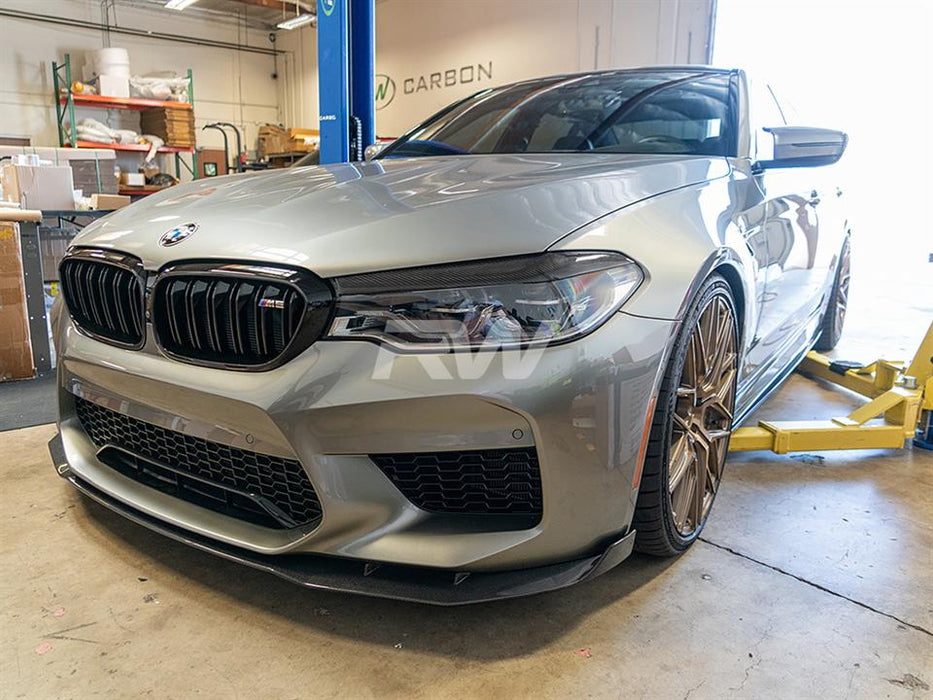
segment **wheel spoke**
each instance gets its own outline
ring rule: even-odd
[[[733,366],[721,378],[722,383],[716,390],[706,405],[707,410],[713,409],[721,418],[731,422],[733,416],[732,412],[733,396],[732,385],[735,378],[735,370]]]
[[[726,428],[704,430],[704,435],[706,443],[706,460],[705,464],[710,480],[710,494],[714,495],[718,489],[719,482],[722,474],[726,453],[726,443],[732,431]],[[731,425],[731,417],[728,424]]]
[[[679,531],[683,532],[687,529],[693,495],[695,489],[696,475],[695,470],[688,470],[681,486],[672,495],[672,507],[675,524]]]
[[[720,385],[723,380],[723,375],[731,370],[736,362],[737,356],[729,341],[724,341],[723,345],[723,349],[716,358],[716,363],[712,377],[715,384]]]
[[[691,465],[696,461],[696,456],[693,449],[689,443],[688,435],[682,435],[674,445],[671,451],[669,473],[669,489],[672,494],[680,484]]]
[[[688,433],[690,429],[689,424],[684,417],[675,412],[673,416],[674,427],[680,430],[684,433]]]
[[[698,359],[695,385],[699,390],[705,381],[709,371],[709,364],[711,335],[710,326],[711,322],[710,318],[711,314],[707,311],[702,314],[699,320],[699,324],[694,335],[697,341],[697,357]]]
[[[704,352],[702,346],[702,340],[699,334],[695,332],[691,337],[688,346],[683,373],[683,382],[695,390],[700,386],[702,377],[705,371],[704,362]]]
[[[709,451],[705,460],[698,459],[697,464],[696,473],[697,477],[694,491],[692,521],[694,529],[698,528],[704,517],[704,506],[708,489],[712,488],[714,493],[714,488],[710,483],[710,477],[708,465],[709,461]]]
[[[716,381],[720,379],[724,367],[728,361],[732,350],[730,341],[732,334],[732,323],[731,316],[725,313],[720,316],[715,343],[715,350],[711,364],[711,368],[709,380]]]
[[[707,468],[713,488],[710,490],[714,494],[718,489],[719,481],[721,477],[725,456],[725,448],[726,444],[725,440],[729,435],[729,431],[711,431],[710,438],[709,458],[707,462]]]
[[[702,354],[702,384],[708,382],[712,367],[711,363],[716,351],[715,343],[714,316],[713,307],[716,301],[705,310],[700,319],[700,327],[697,334],[700,340],[700,347]],[[701,383],[698,381],[698,389]]]

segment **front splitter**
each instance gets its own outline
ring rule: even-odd
[[[68,467],[60,435],[56,435],[48,445],[57,473],[94,501],[147,528],[196,548],[275,575],[304,587],[445,606],[470,604],[530,595],[563,588],[591,579],[611,569],[630,555],[634,547],[635,531],[631,531],[590,557],[546,566],[499,572],[458,572],[427,567],[387,564],[312,554],[264,555],[207,538],[159,520],[112,497],[81,478]]]

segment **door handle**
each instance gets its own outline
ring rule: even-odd
[[[819,193],[815,190],[811,190],[810,197],[807,201],[808,205],[815,206],[819,204],[821,200],[820,201]]]

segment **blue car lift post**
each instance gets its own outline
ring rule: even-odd
[[[355,159],[362,160],[364,149],[375,141],[374,63],[375,49],[375,19],[374,0],[319,0],[317,20],[320,126],[320,164],[348,162],[351,156],[351,124]]]

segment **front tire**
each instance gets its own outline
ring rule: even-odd
[[[720,484],[732,426],[738,365],[738,331],[735,305],[729,285],[720,275],[713,275],[703,285],[686,315],[677,336],[658,395],[633,522],[636,533],[636,550],[653,555],[670,556],[683,552],[696,540],[705,524]]]

